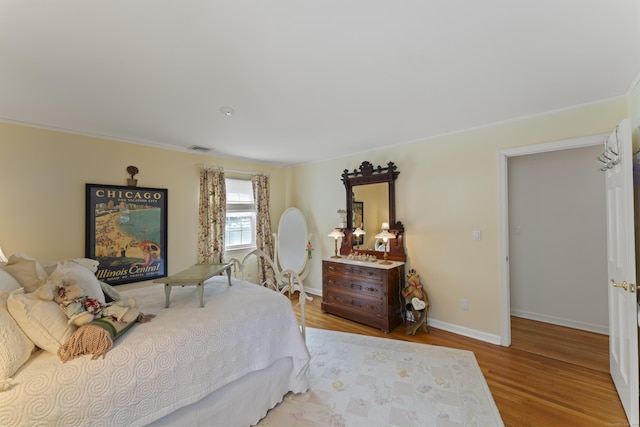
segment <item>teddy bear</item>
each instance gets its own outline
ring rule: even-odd
[[[136,307],[137,303],[135,298],[130,298],[126,301],[114,301],[107,304],[85,295],[83,289],[78,286],[62,281],[58,283],[47,282],[38,289],[38,297],[45,300],[52,300],[56,302],[69,319],[67,323],[79,326],[83,326],[98,318],[110,318],[116,321],[128,323],[137,319],[140,313]]]
[[[414,335],[419,330],[429,333],[426,321],[429,304],[427,293],[420,282],[419,275],[414,269],[410,269],[407,275],[407,285],[402,290],[402,295],[407,301],[406,309],[412,312],[415,323],[408,325],[405,332],[409,335]]]

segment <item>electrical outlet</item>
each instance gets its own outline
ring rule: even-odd
[[[461,309],[465,311],[468,310],[468,303],[467,299],[462,299],[461,302]]]

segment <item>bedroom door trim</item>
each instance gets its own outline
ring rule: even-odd
[[[499,223],[499,250],[500,272],[500,315],[501,321],[500,344],[506,347],[511,346],[510,293],[509,245],[508,181],[508,159],[511,157],[570,149],[586,147],[604,144],[607,134],[588,136],[511,148],[498,151],[497,156],[498,169]],[[599,166],[595,158],[594,159],[594,168]]]

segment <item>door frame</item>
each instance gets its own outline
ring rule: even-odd
[[[500,345],[507,347],[511,346],[511,327],[510,278],[509,255],[509,223],[508,200],[508,159],[512,157],[571,149],[600,145],[604,145],[608,134],[595,135],[511,148],[498,151],[497,155],[498,169],[499,237],[500,283],[500,314],[501,322]],[[599,166],[594,157],[594,168]]]

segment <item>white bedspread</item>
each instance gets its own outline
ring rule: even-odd
[[[166,309],[163,285],[122,292],[123,297],[136,296],[142,313],[158,315],[151,322],[136,325],[117,340],[105,358],[92,361],[88,355],[63,364],[54,355],[41,351],[32,357],[14,376],[13,387],[0,394],[0,426],[138,426],[148,424],[179,408],[200,400],[210,393],[248,373],[266,368],[281,358],[291,357],[299,381],[293,392],[305,392],[308,387],[308,368],[310,356],[302,338],[289,300],[280,293],[232,278],[233,286],[229,287],[226,276],[216,276],[205,287],[205,307],[200,309],[196,288],[192,286],[172,288],[170,308]]]

